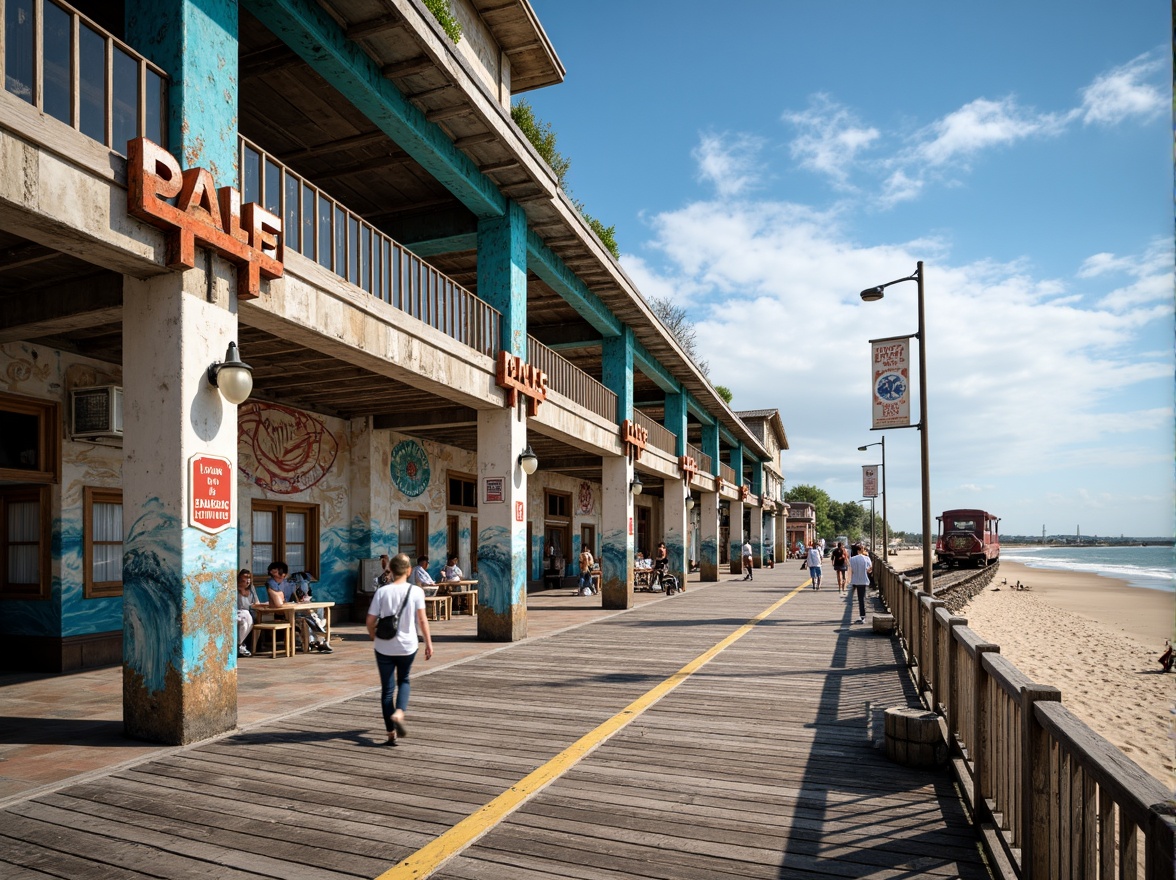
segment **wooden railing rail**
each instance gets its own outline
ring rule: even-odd
[[[700,448],[688,443],[686,454],[694,458],[698,468],[698,472],[702,474],[714,475],[712,457],[704,453]]]
[[[0,80],[6,91],[120,154],[126,154],[128,141],[143,136],[166,148],[167,74],[136,51],[67,4],[58,0],[0,0]]]
[[[648,441],[651,445],[677,458],[677,435],[640,411],[634,410],[634,421],[649,432]]]
[[[616,421],[616,394],[582,370],[532,337],[528,337],[528,364],[544,371],[548,377],[548,387],[612,422]]]
[[[256,202],[283,219],[284,246],[301,254],[357,287],[489,357],[495,357],[500,346],[500,313],[334,199],[243,137],[239,141],[243,202]]]
[[[1049,880],[1074,877],[1131,880],[1172,878],[1176,844],[1176,820],[1169,792],[1112,744],[1094,732],[1063,705],[1058,689],[1034,682],[998,652],[999,646],[984,640],[935,600],[895,573],[882,559],[874,558],[874,573],[883,601],[895,618],[897,630],[925,703],[945,719],[955,771],[986,841],[1000,848],[995,864],[1009,864],[1017,880]]]
[[[737,479],[734,469],[725,463],[719,462],[719,473],[722,477],[725,483],[729,486],[739,487],[740,483]]]

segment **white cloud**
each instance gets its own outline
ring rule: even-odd
[[[1147,55],[1142,55],[1100,76],[1090,85],[1082,90],[1081,117],[1086,124],[1116,124],[1131,117],[1152,118],[1166,110],[1167,102],[1165,91],[1155,83],[1146,81],[1164,70],[1165,66],[1162,62]]]
[[[879,132],[876,128],[862,126],[848,108],[832,100],[827,94],[819,93],[811,97],[809,109],[801,112],[785,112],[782,119],[795,125],[802,132],[790,143],[790,152],[802,167],[827,175],[839,185],[845,185],[851,168],[856,163],[858,154],[878,140]]]
[[[757,182],[756,171],[758,167],[757,155],[763,144],[762,139],[748,135],[738,135],[707,133],[701,136],[700,143],[694,152],[700,178],[714,184],[718,196],[726,198],[741,195],[754,188]]]
[[[1059,134],[1064,127],[1065,119],[1051,114],[1037,114],[1020,107],[1012,97],[1000,100],[976,99],[931,125],[919,135],[920,144],[911,152],[914,160],[934,166],[963,161],[984,150],[1006,145],[1034,136]]]

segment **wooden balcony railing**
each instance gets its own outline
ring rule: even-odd
[[[166,74],[138,53],[68,5],[57,0],[0,0],[0,79],[6,91],[120,154],[126,154],[127,142],[142,135],[166,147]]]
[[[528,363],[546,373],[548,377],[548,387],[612,422],[616,421],[616,395],[595,379],[532,337],[528,337]]]
[[[677,435],[639,411],[633,410],[634,421],[649,432],[648,442],[652,445],[677,458]]]
[[[254,201],[283,219],[284,246],[299,253],[360,288],[477,351],[494,358],[500,346],[500,313],[257,147],[243,137],[239,139],[243,202]]]
[[[723,479],[724,483],[729,486],[737,486],[741,484],[737,481],[734,469],[725,463],[719,462],[719,474]]]
[[[999,645],[985,641],[932,597],[922,593],[877,557],[873,571],[884,601],[892,613],[925,703],[944,717],[956,771],[975,823],[995,831],[995,844],[1019,880],[1076,877],[1152,880],[1171,878],[1176,840],[1176,824],[1166,806],[1171,792],[1065,708],[1057,688],[1035,683],[999,654]]]
[[[691,444],[687,444],[687,455],[691,456],[695,459],[699,472],[710,475],[714,474],[712,459],[699,448]]]

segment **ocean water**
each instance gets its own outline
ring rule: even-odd
[[[1169,546],[1130,547],[1126,546],[1098,547],[1001,547],[1001,559],[1020,563],[1032,568],[1068,571],[1088,572],[1121,579],[1135,587],[1176,592],[1176,552]]]

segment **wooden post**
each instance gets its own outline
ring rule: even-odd
[[[1020,790],[1020,811],[1022,855],[1022,877],[1026,880],[1050,880],[1049,846],[1050,832],[1050,816],[1057,807],[1051,803],[1050,736],[1037,720],[1033,705],[1038,701],[1061,701],[1061,690],[1051,686],[1033,684],[1022,687],[1020,694],[1021,769]]]
[[[945,696],[944,713],[948,728],[948,742],[950,747],[955,742],[959,724],[959,706],[960,692],[957,670],[958,665],[957,655],[959,648],[956,643],[955,627],[967,625],[966,618],[951,615],[945,607],[942,612],[936,610],[936,615],[939,619],[946,649],[947,668],[945,672],[945,684],[937,691]]]
[[[973,668],[973,721],[974,727],[969,736],[969,750],[973,760],[974,800],[973,809],[978,819],[994,821],[987,801],[995,793],[990,767],[992,755],[991,722],[993,706],[988,697],[988,672],[985,666],[985,653],[999,654],[1000,647],[992,642],[974,645],[975,657]]]
[[[1151,807],[1147,830],[1145,857],[1145,880],[1159,880],[1173,876],[1173,868],[1176,861],[1176,804],[1171,801],[1163,804],[1156,804]]]

